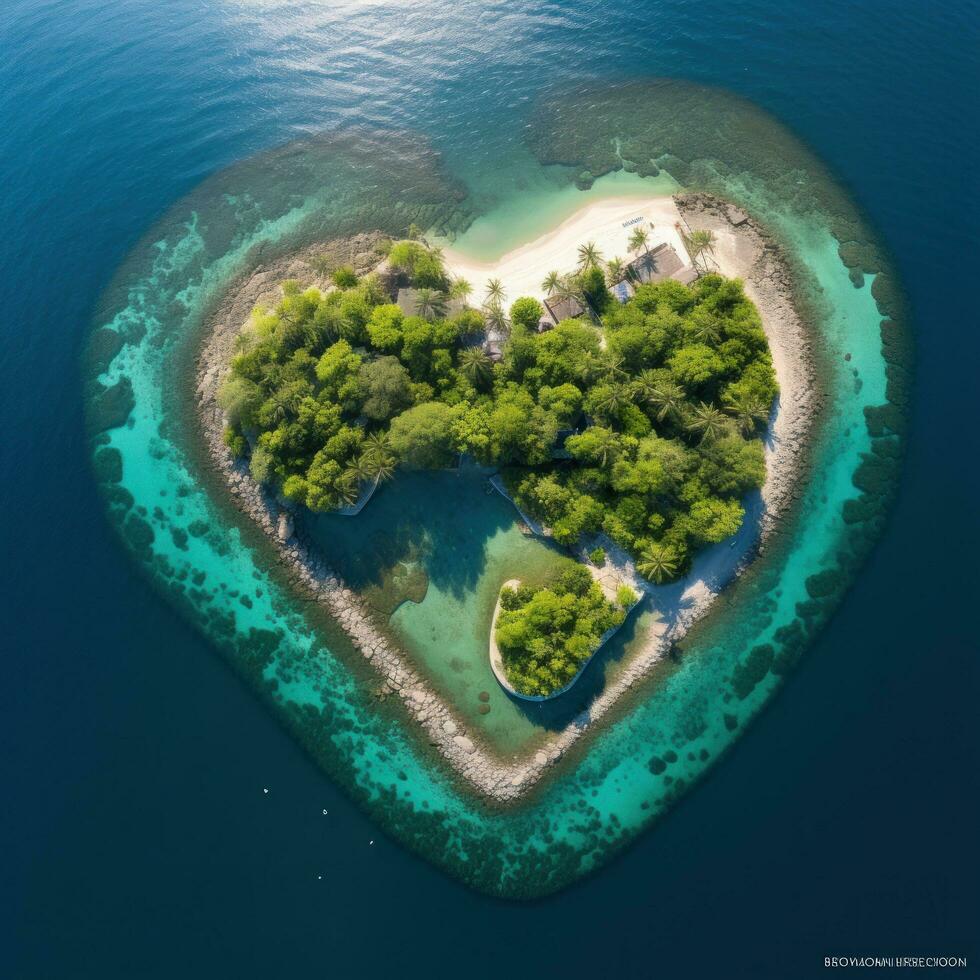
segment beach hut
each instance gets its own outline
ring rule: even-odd
[[[544,300],[545,307],[555,324],[567,319],[580,317],[587,313],[586,309],[574,296],[565,296],[561,297],[551,296]]]
[[[672,274],[671,278],[676,280],[685,285],[689,285],[698,278],[698,272],[693,266],[684,266],[679,270]]]
[[[651,250],[627,265],[628,275],[635,281],[642,284],[656,283],[672,276],[684,268],[684,263],[674,248],[668,242],[663,242]]]

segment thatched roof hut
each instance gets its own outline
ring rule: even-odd
[[[544,302],[545,308],[556,324],[564,319],[577,318],[587,313],[586,309],[578,299],[572,296],[549,296]]]
[[[628,273],[636,282],[647,284],[661,281],[671,276],[683,268],[684,263],[670,243],[663,242],[636,259],[627,266]]]

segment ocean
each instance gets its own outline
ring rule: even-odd
[[[9,673],[3,686],[6,974],[18,977],[378,975],[391,971],[486,976],[601,970],[616,975],[799,977],[820,973],[829,955],[966,954],[975,968],[977,911],[977,645],[970,611],[976,583],[975,317],[962,290],[976,243],[976,3],[940,10],[912,5],[655,3],[361,4],[18,2],[0,12],[3,223],[0,263],[6,282],[0,459],[8,492],[3,554]],[[772,703],[700,786],[604,869],[554,896],[521,904],[480,896],[402,848],[328,780],[129,557],[105,518],[84,433],[84,342],[122,262],[149,229],[207,178],[255,154],[338,128],[425,134],[481,210],[498,210],[498,237],[520,241],[529,200],[562,214],[562,191],[529,166],[524,126],[539,97],[562,84],[620,82],[667,75],[729,89],[774,114],[834,170],[886,245],[910,300],[916,371],[907,461],[886,531],[835,614]]]

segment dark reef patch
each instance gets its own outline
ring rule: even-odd
[[[769,672],[774,660],[775,653],[773,647],[767,643],[753,648],[744,662],[737,665],[732,679],[733,689],[740,700],[744,700],[764,678]]]
[[[101,483],[118,483],[122,480],[123,472],[123,462],[122,455],[116,448],[102,448],[95,453],[93,459],[93,466],[96,479]]]
[[[128,378],[123,377],[113,385],[107,386],[94,381],[88,403],[87,418],[90,432],[93,436],[102,432],[125,425],[135,404],[131,383]]]
[[[90,335],[86,354],[87,364],[87,370],[94,378],[105,371],[126,343],[126,339],[121,332],[106,327],[102,327],[93,331]]]

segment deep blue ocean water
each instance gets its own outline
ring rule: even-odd
[[[0,12],[0,214],[4,296],[0,468],[7,493],[3,531],[6,676],[2,688],[4,837],[2,974],[23,977],[380,975],[384,974],[553,975],[568,969],[618,975],[795,977],[820,973],[826,954],[952,953],[978,959],[977,645],[973,609],[977,592],[976,315],[967,297],[976,242],[977,5],[700,3],[294,4],[275,2],[6,2]],[[387,840],[314,768],[200,638],[142,580],[104,521],[82,432],[79,355],[95,302],[129,248],[174,201],[225,164],[307,133],[353,121],[434,131],[451,162],[481,128],[494,130],[476,170],[511,152],[520,115],[542,87],[565,78],[675,75],[726,86],[777,114],[835,168],[891,247],[913,305],[918,377],[909,460],[889,530],[836,616],[778,698],[708,781],[609,869],[556,897],[525,907],[477,897]]]

